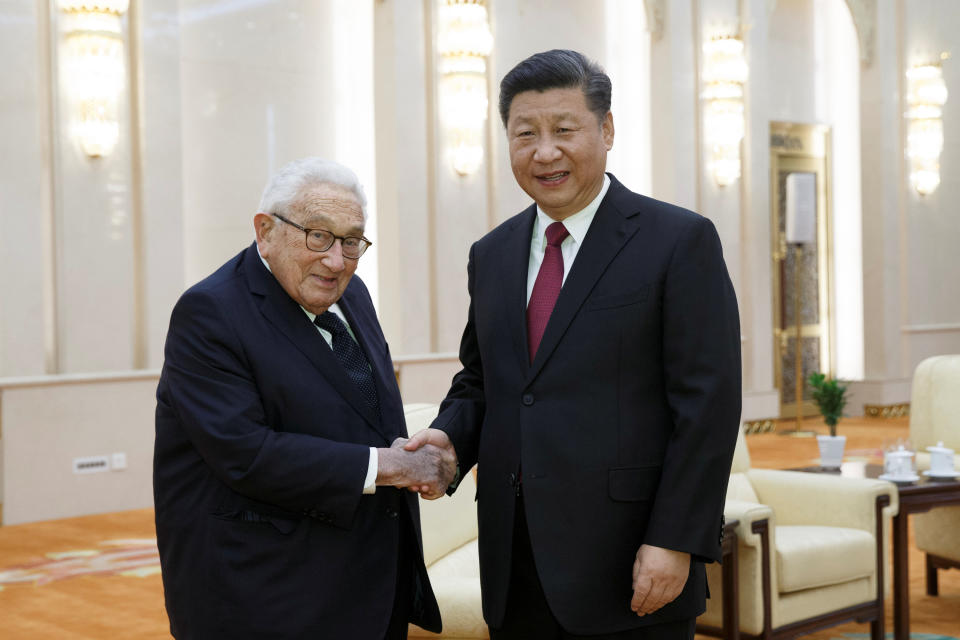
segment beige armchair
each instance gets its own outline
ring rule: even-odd
[[[910,412],[910,440],[917,450],[917,470],[929,470],[930,462],[926,447],[933,446],[942,441],[945,446],[960,453],[960,367],[960,355],[942,355],[929,358],[920,363],[914,372]],[[926,585],[928,595],[938,595],[937,569],[960,568],[960,511],[960,507],[941,507],[925,513],[915,515],[913,519],[916,545],[926,556]],[[960,470],[960,455],[955,455],[954,468]]]
[[[789,638],[851,620],[871,623],[871,638],[881,640],[884,636],[884,567],[888,562],[884,534],[898,509],[898,493],[892,484],[877,480],[843,478],[834,475],[751,468],[748,449],[742,431],[738,438],[725,507],[725,518],[738,520],[738,606],[740,635],[755,638]],[[722,568],[715,563],[706,567],[711,595],[706,611],[698,620],[698,633],[722,637]]]
[[[475,477],[464,469],[466,473],[454,495],[432,501],[420,500],[421,522],[425,561],[439,606],[443,623],[443,632],[438,635],[424,630],[414,625],[409,625],[409,637],[415,638],[486,639],[490,637],[482,615],[477,540],[477,518],[475,500]],[[437,404],[408,404],[404,407],[408,433],[412,435],[430,425],[439,410]]]

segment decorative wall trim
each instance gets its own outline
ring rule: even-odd
[[[459,356],[458,352],[452,351],[450,352],[443,352],[420,354],[397,355],[392,357],[395,368],[405,364],[414,364],[440,362],[455,362],[459,360]]]
[[[41,129],[42,155],[43,159],[41,182],[41,212],[43,240],[43,307],[44,371],[48,374],[56,374],[60,368],[60,331],[58,301],[59,297],[58,286],[59,277],[56,214],[58,206],[58,192],[56,175],[58,162],[58,141],[59,133],[55,87],[56,69],[56,39],[52,37],[53,27],[52,3],[41,1],[38,5],[39,61],[38,73],[40,90],[39,103],[43,125]]]
[[[873,61],[876,36],[877,14],[877,0],[846,0],[849,9],[857,32],[860,48],[860,60],[866,66],[870,66]]]
[[[122,382],[154,379],[159,381],[160,369],[134,370],[106,372],[65,374],[13,377],[0,378],[0,398],[4,389],[70,385],[77,384],[96,384],[110,382]]]
[[[915,325],[906,325],[900,328],[902,333],[937,333],[960,332],[960,323],[941,323],[937,324]]]
[[[881,418],[888,419],[909,416],[910,412],[910,402],[905,403],[898,403],[887,405],[882,405],[864,404],[864,417]]]
[[[743,423],[745,435],[774,432],[776,430],[777,422],[777,418],[767,418],[763,419],[745,421]]]
[[[644,4],[646,12],[647,29],[651,35],[651,40],[655,42],[659,40],[663,34],[666,11],[666,0],[644,0]]]
[[[133,265],[133,291],[132,364],[134,369],[145,369],[148,362],[148,327],[146,263],[147,259],[144,239],[145,235],[143,173],[143,139],[145,128],[143,124],[142,52],[140,7],[138,2],[131,2],[127,14],[127,81],[129,101],[128,113],[130,121],[127,133],[130,137],[131,234]]]

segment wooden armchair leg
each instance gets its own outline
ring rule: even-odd
[[[926,553],[925,556],[926,580],[926,593],[930,596],[938,596],[938,577],[937,573],[938,569],[930,554]]]
[[[884,640],[885,635],[884,612],[881,610],[877,619],[870,622],[870,632],[871,640]]]

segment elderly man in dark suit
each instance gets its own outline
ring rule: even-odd
[[[355,175],[343,165],[309,157],[283,167],[269,182],[253,221],[257,241],[184,294],[173,309],[157,397],[154,484],[157,534],[170,629],[177,639],[246,638],[318,639],[322,638],[405,639],[408,621],[439,631],[440,617],[423,562],[416,494],[398,487],[418,486],[429,492],[442,492],[455,473],[454,454],[432,447],[414,452],[392,447],[407,435],[391,358],[366,287],[354,274],[359,259],[371,242],[364,237],[365,197]]]
[[[614,137],[610,80],[597,65],[574,51],[553,50],[521,61],[501,82],[500,105],[514,177],[535,203],[476,242],[469,252],[468,283],[471,302],[460,351],[461,366],[432,429],[415,435],[406,447],[453,444],[462,470],[478,462],[479,543],[484,614],[494,640],[555,638],[666,639],[693,638],[696,617],[705,609],[705,562],[719,560],[724,496],[738,428],[741,400],[740,342],[737,304],[713,223],[695,213],[633,193],[604,169]]]

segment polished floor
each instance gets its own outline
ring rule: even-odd
[[[115,639],[169,639],[162,601],[162,590],[156,562],[152,509],[132,511],[13,526],[0,527],[0,637],[6,640]],[[923,557],[914,549],[910,554],[912,629],[919,637],[960,636],[960,571],[943,572],[940,597],[926,597],[923,587]],[[907,435],[907,418],[887,420],[850,418],[841,423],[841,432],[848,436],[848,456],[878,460],[885,445]],[[747,436],[754,467],[779,468],[804,465],[818,458],[814,439],[792,438],[771,433]],[[864,624],[849,624],[805,636],[812,640],[822,640],[862,638],[869,628]],[[816,420],[807,423],[824,429]],[[888,630],[892,628],[888,606]]]

